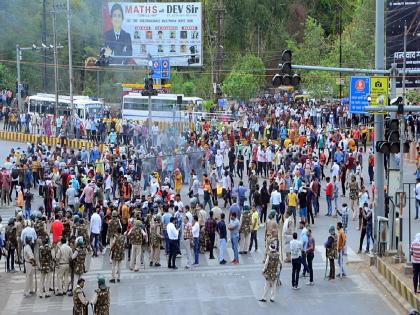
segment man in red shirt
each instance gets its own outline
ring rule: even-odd
[[[57,243],[59,240],[61,238],[64,227],[62,222],[61,221],[60,215],[57,214],[55,217],[55,221],[51,224],[51,232],[53,235],[53,243]]]
[[[328,208],[326,216],[331,216],[332,214],[332,207],[333,189],[333,184],[330,180],[330,177],[326,177],[326,180],[327,184],[325,190],[326,197],[327,203]]]

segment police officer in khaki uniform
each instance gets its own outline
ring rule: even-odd
[[[36,235],[37,235],[37,239],[35,243],[34,250],[35,259],[38,265],[39,263],[39,248],[43,243],[43,241],[47,235],[46,228],[46,224],[44,220],[43,221],[42,213],[38,210],[33,212],[33,214],[35,218],[34,227],[33,225]]]
[[[46,297],[44,298],[50,297],[49,291],[51,280],[51,273],[53,269],[53,261],[51,247],[49,243],[49,238],[47,235],[43,240],[43,244],[39,248],[39,269],[40,273],[39,292],[39,297],[41,298]]]
[[[269,249],[270,244],[274,242],[276,245],[278,250],[279,246],[279,230],[278,225],[276,221],[276,214],[275,210],[272,210],[269,214],[268,218],[269,218],[266,223],[265,236],[265,254],[264,258],[263,263],[265,263],[266,259]]]
[[[109,315],[110,305],[110,291],[108,287],[106,287],[105,280],[104,276],[100,276],[99,278],[98,276],[98,289],[95,290],[94,295],[94,296],[91,303],[94,307],[94,315]]]
[[[247,253],[249,246],[251,227],[252,215],[250,211],[250,207],[248,203],[245,203],[243,207],[243,212],[240,219],[240,236],[239,253],[242,254],[247,254]]]
[[[83,278],[79,278],[77,282],[77,285],[74,291],[73,298],[73,304],[74,302],[73,311],[73,315],[88,315],[88,308],[89,302],[86,298],[84,291],[84,287],[85,281]]]
[[[58,270],[57,271],[57,287],[55,288],[56,292],[55,295],[60,296],[66,293],[68,288],[69,281],[70,263],[72,255],[72,250],[68,244],[66,243],[66,239],[62,237],[60,246],[55,246],[53,255],[55,258],[56,265]],[[72,294],[72,292],[69,293]]]
[[[72,256],[74,272],[77,276],[77,280],[81,278],[85,270],[86,246],[85,248],[85,245],[84,240],[82,236],[79,236],[76,240],[76,248],[73,253]]]
[[[127,236],[130,241],[132,245],[132,256],[130,262],[130,270],[138,271],[139,270],[140,260],[140,256],[142,252],[142,248],[143,242],[146,236],[146,234],[141,228],[141,221],[137,219],[134,223],[134,227],[128,232]]]
[[[32,239],[32,237],[28,236],[25,239],[25,245],[23,251],[23,256],[26,270],[25,293],[25,297],[28,297],[35,293],[33,285],[34,285],[34,279],[36,264],[35,258],[31,247]]]
[[[265,278],[265,283],[263,297],[258,301],[266,302],[269,291],[270,291],[270,302],[274,302],[275,297],[276,293],[276,289],[275,282],[277,278],[277,274],[278,266],[280,262],[280,257],[279,253],[277,249],[276,243],[272,242],[269,247],[269,252],[266,258],[263,270],[263,274]]]
[[[150,266],[154,265],[156,267],[162,266],[160,264],[160,249],[161,241],[163,238],[163,229],[161,221],[161,217],[160,214],[157,214],[150,228],[150,237],[151,257]]]
[[[119,228],[118,226],[117,233],[115,236],[115,240],[111,248],[112,270],[112,278],[110,281],[111,283],[115,283],[115,279],[117,279],[117,282],[120,282],[121,266],[121,261],[124,260],[125,244],[125,237],[121,234],[122,230],[120,226]]]
[[[117,234],[117,231],[118,227],[122,228],[121,222],[120,221],[118,217],[118,212],[115,210],[113,210],[112,213],[112,217],[108,224],[107,235],[107,237],[106,238],[109,244],[109,245],[111,249],[115,239],[115,234]],[[112,264],[111,258],[110,256],[110,261]]]

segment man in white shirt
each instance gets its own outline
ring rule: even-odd
[[[178,236],[179,232],[176,228],[174,224],[176,220],[175,217],[170,217],[170,222],[167,226],[167,232],[169,240],[169,247],[168,264],[168,268],[177,269],[176,264],[175,266],[175,261],[178,250]]]
[[[220,181],[222,177],[222,171],[224,162],[223,159],[223,155],[222,155],[220,150],[218,150],[216,155],[215,157],[215,161],[217,169],[218,180]]]
[[[277,190],[279,189],[278,185],[275,185],[273,192],[272,190],[270,201],[272,205],[272,210],[273,208],[276,212],[277,216],[277,222],[279,222],[280,216],[280,211],[281,207],[280,205],[282,200],[281,197],[281,193]],[[284,211],[282,214],[283,215]]]
[[[154,126],[153,125],[151,131],[152,135],[152,146],[156,147],[158,143],[158,139],[159,129],[157,121]]]
[[[177,206],[178,206],[178,209],[183,209],[184,207],[184,205],[182,201],[181,202],[181,198],[180,194],[176,194],[175,196],[174,207]]]
[[[198,266],[199,264],[199,240],[200,226],[198,222],[198,216],[194,214],[193,219],[192,230],[193,242],[194,248],[193,246],[194,254],[194,262],[193,266]]]
[[[331,171],[332,179],[335,175],[338,179],[339,175],[339,168],[340,170],[339,166],[336,161],[335,161],[331,169]]]
[[[298,285],[300,269],[301,269],[301,256],[303,248],[302,242],[297,239],[298,235],[295,231],[293,234],[293,239],[290,243],[291,256],[292,262],[292,288],[296,290],[301,289]]]
[[[416,214],[415,219],[416,221],[419,217],[418,218],[419,213],[420,203],[420,178],[418,178],[416,182],[415,192],[416,198]]]
[[[100,209],[98,206],[95,213],[91,216],[90,225],[90,232],[91,238],[94,242],[93,249],[93,257],[97,257],[98,255],[97,254],[99,246],[99,237],[101,232],[102,220],[99,214]]]
[[[72,209],[74,209],[74,205],[76,204],[76,192],[73,186],[71,184],[65,193],[66,194],[67,206],[71,208]]]

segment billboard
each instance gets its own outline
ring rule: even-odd
[[[387,0],[387,7],[386,28],[387,62],[387,69],[390,69],[393,62],[397,62],[397,69],[403,69],[404,46],[403,44],[404,38],[404,24],[406,23],[408,29],[406,55],[406,70],[420,70],[420,1],[418,0],[405,1],[401,0]],[[420,75],[408,75],[406,78],[406,87],[411,88],[420,87]],[[402,80],[401,77],[397,80],[397,87],[402,87]]]
[[[170,59],[171,66],[202,66],[202,7],[200,2],[172,2],[168,3],[138,2],[112,2],[104,1],[103,8],[103,23],[102,46],[105,50],[105,55],[109,57],[110,64],[127,65],[147,65],[149,56],[153,59],[162,58]]]

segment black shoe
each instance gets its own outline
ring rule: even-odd
[[[111,283],[115,283],[115,279],[110,279],[109,283],[110,282]]]
[[[215,257],[214,256],[210,256],[209,259],[215,259]]]
[[[172,269],[177,270],[179,268],[177,266],[173,266]]]
[[[153,262],[151,262],[150,261],[149,266],[153,266]]]
[[[271,302],[275,302],[275,300],[271,299],[270,300]]]
[[[262,302],[266,302],[266,299],[261,299],[258,301]]]
[[[154,266],[156,267],[160,267],[162,265],[159,263],[155,263]]]
[[[120,279],[117,279],[118,284],[120,281]]]

